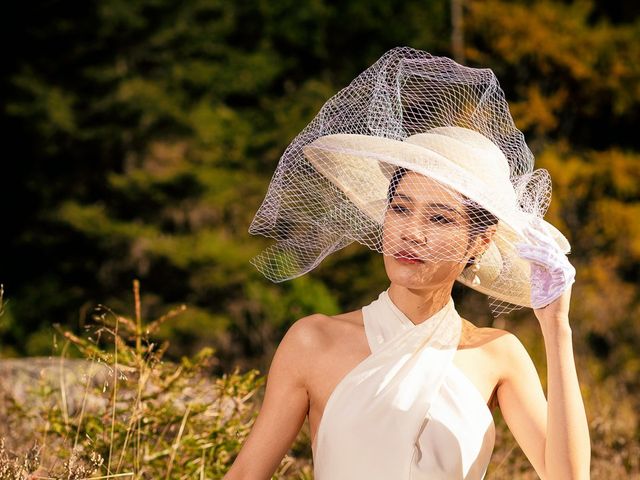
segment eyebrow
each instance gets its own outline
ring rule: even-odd
[[[439,203],[428,203],[427,206],[447,210],[458,214],[462,213],[449,205],[443,203]],[[409,202],[414,203],[413,198],[407,195],[400,193],[396,193],[393,198],[397,197]]]

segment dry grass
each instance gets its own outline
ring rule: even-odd
[[[135,316],[129,319],[101,306],[96,312],[97,327],[89,338],[81,338],[69,332],[62,332],[64,341],[59,358],[42,360],[28,359],[12,370],[9,366],[0,379],[0,418],[0,436],[5,437],[0,464],[0,479],[53,478],[57,479],[112,478],[150,479],[221,478],[247,434],[256,414],[252,398],[264,381],[255,370],[240,374],[236,371],[211,380],[208,371],[214,358],[212,350],[204,350],[193,358],[185,358],[178,364],[165,361],[163,356],[168,344],[158,345],[150,340],[150,335],[164,322],[176,317],[184,308],[177,309],[148,324],[140,319],[139,286],[134,282]],[[67,358],[71,347],[78,349],[84,358],[75,360]]]

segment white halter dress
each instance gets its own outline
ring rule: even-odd
[[[451,298],[445,307],[417,326],[390,301],[387,291],[383,291],[376,300],[362,309],[366,335],[372,353],[345,376],[329,396],[312,448],[315,480],[423,480],[460,479],[475,480],[484,478],[494,445],[495,427],[492,416],[481,394],[452,361],[460,340],[462,321]]]

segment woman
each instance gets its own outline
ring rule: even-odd
[[[407,48],[393,49],[333,98],[284,153],[250,231],[274,237],[278,242],[253,262],[269,278],[278,281],[305,273],[315,267],[325,256],[355,240],[383,254],[390,287],[362,309],[335,316],[317,314],[297,320],[280,343],[270,367],[264,401],[254,427],[225,479],[269,479],[299,432],[307,414],[311,429],[315,479],[478,479],[484,477],[493,447],[494,425],[488,405],[499,407],[511,431],[541,478],[589,478],[589,435],[574,363],[568,314],[570,294],[575,272],[565,256],[569,246],[563,235],[541,218],[549,203],[550,183],[545,171],[533,171],[532,156],[510,118],[503,95],[491,71],[466,68],[451,61]],[[544,396],[534,365],[518,338],[503,330],[477,327],[458,315],[450,292],[456,280],[489,296],[494,314],[531,306],[542,329],[548,361],[548,401]]]

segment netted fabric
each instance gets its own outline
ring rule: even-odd
[[[551,183],[547,170],[533,170],[534,160],[521,132],[514,125],[502,90],[492,70],[465,67],[449,59],[406,47],[392,49],[328,101],[308,126],[293,140],[280,159],[266,195],[251,224],[248,232],[273,238],[277,242],[251,260],[257,269],[273,282],[288,280],[312,270],[328,255],[355,241],[385,255],[386,267],[411,282],[442,281],[441,275],[454,271],[457,280],[489,296],[491,311],[496,316],[530,304],[529,264],[516,255],[515,243],[528,241],[521,233],[532,217],[543,218],[551,199]],[[570,250],[566,238],[549,224],[545,223],[563,252]]]

